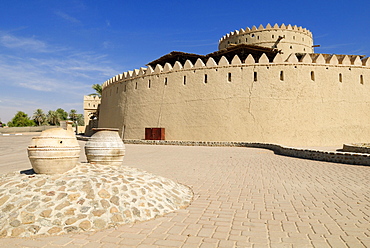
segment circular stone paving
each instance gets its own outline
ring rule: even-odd
[[[85,163],[79,163],[77,167],[63,174],[54,175],[9,173],[5,175],[0,175],[0,237],[12,236],[17,237],[28,237],[36,235],[51,235],[75,232],[97,230],[133,222],[147,220],[188,206],[192,200],[193,194],[189,188],[165,178],[158,176],[130,167],[115,167]]]

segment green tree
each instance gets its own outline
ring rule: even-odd
[[[77,114],[77,125],[80,126],[84,126],[84,118],[83,114]]]
[[[58,108],[55,112],[57,113],[59,117],[59,121],[67,120],[68,118],[68,113],[64,110],[60,108]]]
[[[6,124],[10,127],[20,127],[31,126],[35,126],[36,124],[34,121],[29,118],[27,114],[21,111],[18,111],[11,121]]]
[[[50,125],[59,125],[60,123],[60,116],[57,111],[55,111],[49,110],[49,111],[47,115],[47,120]]]
[[[34,113],[32,118],[37,125],[39,126],[45,124],[46,120],[46,116],[43,111],[42,109],[37,109]]]
[[[90,94],[90,96],[93,95],[97,95],[95,96],[101,97],[102,93],[102,85],[98,84],[93,84],[92,87],[95,91],[95,93]]]
[[[69,114],[69,119],[75,124],[77,120],[77,111],[74,109],[72,109]]]
[[[84,124],[84,118],[83,114],[78,114],[76,110],[74,109],[72,109],[69,114],[69,118],[72,122],[73,120],[73,125],[76,126],[83,126]]]
[[[77,114],[77,111],[74,109],[72,109],[69,114],[69,119],[73,122],[73,126],[76,127],[76,135],[78,131],[78,130],[77,126],[82,125],[84,125],[84,119],[82,114]]]

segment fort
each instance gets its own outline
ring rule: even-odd
[[[273,26],[269,25],[236,30],[222,37],[219,41],[219,50],[209,54],[203,55],[180,52],[172,52],[149,63],[145,67],[117,75],[104,82],[99,115],[99,127],[111,127],[120,129],[120,134],[123,139],[145,139],[145,128],[164,128],[166,140],[265,142],[296,146],[325,146],[357,142],[369,142],[370,135],[370,59],[362,55],[319,54],[314,52],[313,37],[311,32],[305,28],[282,24]]]

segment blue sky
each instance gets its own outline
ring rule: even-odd
[[[25,111],[30,117],[36,109],[41,108],[45,112],[62,108],[66,110],[76,109],[79,113],[83,113],[83,96],[92,93],[91,84],[102,83],[109,78],[128,70],[136,69],[172,51],[180,51],[193,53],[206,54],[217,50],[218,41],[223,35],[236,29],[276,23],[301,26],[310,30],[314,36],[314,43],[322,46],[314,51],[320,53],[353,54],[370,56],[370,0],[352,1],[331,0],[293,1],[247,1],[192,0],[184,1],[138,1],[116,0],[105,1],[91,0],[14,0],[10,1],[0,0],[0,121],[7,122],[19,111]]]

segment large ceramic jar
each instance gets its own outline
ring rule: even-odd
[[[121,166],[122,164],[125,153],[125,147],[123,142],[118,133],[119,129],[107,128],[94,128],[93,130],[97,132],[89,138],[91,139],[86,142],[85,147],[85,152],[88,162],[93,163],[116,166]]]
[[[79,157],[81,149],[75,136],[73,132],[65,130],[61,128],[54,128],[43,131],[40,136],[34,137],[32,139],[31,144],[28,148],[28,156],[32,165],[34,171],[39,174],[58,174],[63,173],[75,167],[78,162]]]

